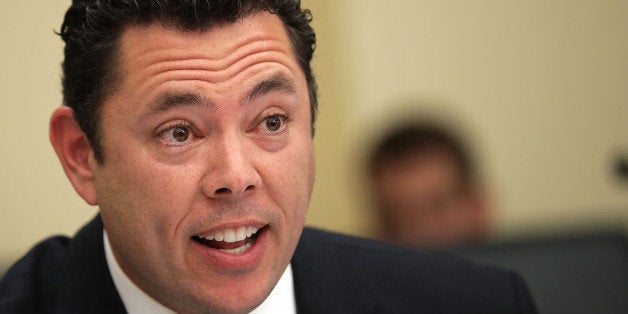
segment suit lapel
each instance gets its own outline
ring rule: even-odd
[[[59,288],[63,291],[59,294],[62,299],[59,303],[65,306],[58,312],[63,313],[126,313],[125,309],[111,277],[104,254],[103,233],[103,225],[99,215],[76,234],[69,248],[69,255],[65,270],[67,278],[67,284]]]
[[[293,257],[292,262],[297,309],[298,313],[372,313],[375,309],[375,300],[362,289],[360,280],[352,270],[349,264],[357,261],[346,261],[336,258],[337,252],[340,248],[336,246],[322,233],[309,228],[305,228]]]

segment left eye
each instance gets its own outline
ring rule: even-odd
[[[272,131],[276,131],[280,129],[283,123],[282,119],[283,118],[277,115],[273,115],[265,119],[265,125],[268,130]]]
[[[189,130],[185,128],[179,127],[177,127],[172,130],[172,137],[175,141],[180,142],[184,142],[188,139],[189,135]]]
[[[274,133],[275,132],[282,131],[283,128],[284,130],[288,121],[288,120],[287,116],[279,115],[280,114],[275,114],[267,117],[263,120],[262,124],[263,126],[266,130]]]

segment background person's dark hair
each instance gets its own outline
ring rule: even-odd
[[[411,123],[404,123],[400,126],[388,132],[379,143],[372,151],[369,163],[370,174],[376,176],[384,162],[398,160],[414,154],[433,151],[435,149],[445,150],[453,157],[460,172],[463,184],[467,184],[475,179],[474,166],[469,152],[466,146],[452,133],[444,127],[433,123]]]
[[[120,80],[118,53],[117,48],[122,31],[126,25],[159,22],[165,26],[178,28],[184,31],[204,31],[221,24],[232,23],[253,13],[261,11],[267,11],[278,15],[284,23],[298,62],[306,77],[310,102],[312,135],[317,109],[317,87],[310,65],[316,41],[314,31],[310,25],[311,15],[309,11],[300,9],[300,0],[103,0],[74,0],[66,14],[59,34],[65,42],[62,83],[64,104],[72,108],[77,122],[87,137],[93,149],[95,158],[100,163],[104,162],[102,143],[102,129],[100,123],[101,104]]]

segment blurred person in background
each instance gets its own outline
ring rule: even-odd
[[[369,169],[369,183],[376,213],[377,234],[382,239],[411,247],[436,248],[449,248],[481,241],[488,233],[488,217],[486,201],[477,181],[473,159],[464,143],[444,126],[433,122],[414,122],[403,123],[388,132],[374,147],[370,156]]]

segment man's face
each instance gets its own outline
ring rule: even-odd
[[[156,24],[128,27],[122,35],[119,49],[121,81],[103,104],[102,119],[104,161],[102,165],[90,160],[94,174],[98,205],[117,260],[132,281],[155,299],[178,312],[218,310],[227,311],[249,311],[263,301],[288,265],[302,230],[314,180],[314,162],[310,124],[310,113],[306,79],[295,58],[281,20],[273,14],[259,13],[232,24],[214,28],[207,32],[182,32]]]
[[[481,213],[477,199],[470,187],[465,186],[458,164],[449,151],[435,149],[419,152],[400,158],[385,161],[375,183],[374,192],[387,225],[388,237],[392,240],[411,247],[439,247],[457,245],[476,238],[484,228],[484,213]]]

